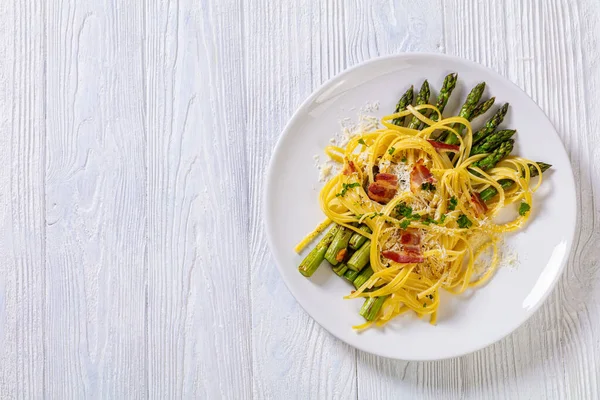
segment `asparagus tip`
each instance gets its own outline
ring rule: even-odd
[[[537,162],[537,163],[540,168],[542,172],[544,172],[550,168],[553,167],[551,166],[553,165],[542,162]]]

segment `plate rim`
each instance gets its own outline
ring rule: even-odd
[[[327,328],[311,315],[293,292],[291,283],[282,271],[283,266],[278,262],[274,252],[275,246],[269,227],[272,223],[269,210],[272,201],[269,196],[273,179],[275,158],[279,151],[285,138],[291,134],[291,128],[300,119],[306,108],[332,84],[357,70],[369,65],[394,59],[400,60],[413,57],[429,57],[440,60],[451,60],[455,62],[463,63],[471,67],[483,70],[495,76],[522,93],[535,105],[553,129],[552,134],[556,136],[568,161],[569,175],[573,187],[572,196],[573,204],[577,205],[577,187],[571,159],[563,141],[556,128],[546,113],[531,96],[515,83],[496,71],[482,64],[460,57],[443,53],[421,52],[405,52],[396,54],[375,57],[356,64],[342,71],[323,82],[297,107],[282,130],[273,149],[264,175],[265,185],[262,192],[263,200],[262,212],[264,217],[263,223],[270,251],[280,276],[291,295],[309,317],[322,328],[335,338],[358,350],[386,358],[405,361],[431,361],[452,359],[468,355],[496,344],[521,328],[540,308],[555,289],[567,266],[575,244],[575,233],[578,225],[579,211],[576,206],[571,213],[572,225],[566,236],[568,245],[559,269],[554,278],[536,304],[525,311],[526,315],[516,326],[486,344],[479,345],[468,351],[439,357],[400,358],[371,349],[367,349],[343,339]]]

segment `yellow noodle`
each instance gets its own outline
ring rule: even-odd
[[[383,129],[362,133],[350,139],[345,147],[328,146],[325,151],[333,160],[344,164],[345,169],[326,183],[319,195],[319,203],[327,218],[295,248],[298,252],[332,222],[346,227],[371,239],[370,266],[375,272],[363,285],[345,298],[358,298],[388,296],[375,320],[353,327],[359,329],[383,325],[403,313],[414,311],[418,317],[429,315],[431,323],[435,323],[439,302],[439,293],[442,289],[455,294],[483,285],[493,276],[499,262],[498,239],[500,234],[522,228],[532,214],[531,210],[524,215],[517,215],[514,220],[503,224],[497,224],[492,220],[506,204],[522,201],[532,206],[532,194],[540,185],[543,179],[539,165],[527,159],[511,156],[504,159],[494,167],[486,171],[473,165],[488,154],[470,156],[473,134],[470,123],[462,117],[442,118],[440,112],[434,105],[420,105],[382,118]],[[400,191],[388,204],[383,205],[370,199],[367,191],[368,183],[374,181],[374,167],[392,169],[403,165],[406,169],[419,160],[423,161],[435,178],[435,190]],[[403,229],[404,217],[398,213],[399,207],[412,207],[413,219],[409,227],[419,230],[424,262],[409,264],[396,263],[381,256],[382,251],[390,248]],[[456,155],[436,150],[429,141],[442,131],[456,134],[460,144]],[[488,210],[481,215],[473,206],[471,198],[473,194],[492,187],[498,194],[487,202]],[[397,117],[416,116],[426,127],[421,131],[394,125],[391,121]],[[475,261],[490,247],[492,254],[491,261],[483,274],[476,276]],[[515,183],[506,190],[497,182],[508,178]],[[538,171],[538,178],[532,186],[530,165]],[[434,121],[418,111],[431,110],[430,115],[438,115],[438,121]],[[472,225],[468,227],[460,227],[458,220],[468,218]],[[372,230],[370,234],[358,228],[359,224],[365,224]],[[454,210],[449,209],[453,197],[457,203]],[[463,126],[462,135],[455,129],[459,126]]]

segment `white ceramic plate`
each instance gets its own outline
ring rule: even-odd
[[[458,58],[437,54],[420,54],[416,53],[375,59],[347,70],[324,84],[302,104],[286,127],[275,149],[267,175],[265,214],[268,238],[279,270],[289,289],[305,310],[322,326],[338,338],[359,349],[382,356],[406,360],[433,360],[463,355],[494,343],[513,331],[531,316],[552,290],[566,264],[573,240],[576,221],[576,204],[574,180],[568,157],[556,131],[540,108],[514,84],[483,66]],[[455,296],[443,293],[436,326],[412,316],[401,316],[383,329],[370,329],[357,334],[351,327],[364,321],[358,312],[363,300],[343,300],[352,288],[346,281],[336,276],[325,262],[309,280],[296,271],[298,265],[311,246],[300,255],[293,251],[294,246],[324,218],[318,204],[318,192],[321,187],[313,155],[318,154],[325,160],[323,150],[334,133],[339,131],[339,118],[356,116],[356,111],[368,102],[380,101],[379,116],[392,113],[397,100],[411,83],[417,88],[427,78],[436,96],[446,74],[458,71],[459,81],[445,113],[455,115],[467,92],[477,83],[483,81],[487,83],[486,96],[496,96],[498,105],[510,101],[511,107],[502,126],[518,129],[517,144],[513,153],[532,159],[553,163],[553,169],[545,173],[544,183],[534,197],[535,212],[525,229],[506,238],[506,244],[518,254],[518,266],[501,268],[486,286],[467,295]],[[475,129],[490,116],[490,112],[474,123]]]

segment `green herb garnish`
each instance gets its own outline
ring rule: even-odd
[[[422,182],[421,189],[423,190],[434,191],[436,190],[436,186],[429,182],[424,182],[423,184]]]
[[[425,225],[430,225],[431,223],[435,223],[435,222],[431,217],[427,217],[423,219],[422,220],[421,222]]]
[[[348,189],[351,189],[360,186],[360,183],[356,182],[355,183],[351,183],[349,184],[343,183],[342,186],[343,187],[341,192],[336,194],[336,197],[344,197]]]
[[[452,196],[449,201],[448,210],[451,211],[455,210],[455,209],[457,205],[457,201],[456,197]]]
[[[519,207],[519,213],[521,216],[525,216],[529,211],[531,208],[531,207],[528,203],[524,202],[522,202]]]
[[[466,215],[462,214],[461,215],[457,220],[457,222],[460,228],[470,228],[472,225],[472,221],[470,221]]]
[[[407,219],[403,219],[401,223],[400,221],[399,227],[403,229],[407,229],[411,222],[411,220]]]
[[[398,214],[407,218],[410,218],[412,215],[412,207],[408,206],[405,202],[400,202],[397,206],[396,204],[395,210]]]
[[[445,221],[447,216],[446,214],[442,214],[440,217],[439,224],[443,224]]]
[[[401,162],[406,163],[407,161],[407,159],[405,155],[401,160]]]
[[[362,145],[367,146],[365,141],[361,138],[358,140],[358,143]]]
[[[395,153],[395,149],[396,148],[392,147],[388,150],[388,154],[393,155],[394,151]]]

